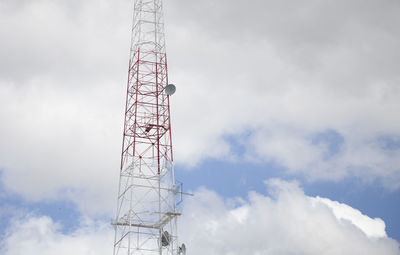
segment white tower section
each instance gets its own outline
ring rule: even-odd
[[[177,218],[180,214],[176,208],[176,196],[181,193],[175,186],[172,147],[169,100],[171,85],[166,89],[168,82],[167,65],[165,45],[163,13],[161,0],[134,0],[134,10],[127,90],[123,139],[117,212],[113,224],[115,228],[114,255],[153,254],[174,254],[183,253],[182,248],[178,247],[177,224]]]

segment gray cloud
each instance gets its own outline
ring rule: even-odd
[[[304,175],[313,180],[321,179],[338,180],[347,176],[355,176],[369,182],[379,180],[388,188],[394,189],[400,186],[399,148],[384,149],[378,142],[381,137],[399,137],[400,123],[397,111],[399,107],[399,35],[396,31],[399,26],[399,7],[397,1],[310,1],[306,3],[295,1],[165,1],[165,6],[170,78],[179,88],[171,101],[175,152],[177,163],[184,165],[194,165],[209,157],[235,159],[226,136],[237,137],[250,132],[249,139],[241,141],[247,149],[241,158],[265,162],[273,161],[287,168],[288,173]],[[107,0],[77,1],[3,1],[0,5],[0,28],[4,35],[0,43],[0,117],[2,122],[0,133],[0,166],[3,170],[3,182],[7,188],[34,200],[52,197],[70,197],[86,211],[106,211],[113,204],[111,194],[117,190],[109,184],[110,179],[117,181],[124,95],[128,57],[132,6],[129,1],[115,3]],[[344,139],[336,154],[326,159],[328,143],[313,143],[312,136],[332,130]]]
[[[214,138],[229,134],[237,135],[252,131],[253,135],[245,143],[248,149],[246,157],[256,160],[275,161],[288,168],[289,172],[306,174],[312,179],[340,179],[346,176],[356,176],[366,180],[380,179],[387,188],[399,188],[398,148],[388,151],[376,146],[381,136],[398,136],[399,119],[396,113],[400,92],[398,87],[400,66],[397,46],[400,42],[400,38],[396,30],[400,22],[400,7],[396,1],[377,2],[373,1],[310,1],[306,3],[293,1],[274,2],[268,1],[235,2],[221,1],[204,1],[193,4],[188,2],[169,8],[172,25],[168,32],[173,41],[170,45],[170,55],[176,54],[170,69],[177,79],[177,84],[182,84],[181,92],[184,96],[176,97],[178,106],[189,104],[189,97],[194,109],[176,110],[180,118],[186,117],[195,129],[176,128],[176,139],[188,142],[180,157],[192,162],[207,157],[219,157],[223,154],[230,155],[229,146]],[[329,160],[323,159],[327,152],[324,146],[313,144],[311,137],[330,130],[337,132],[344,140],[339,152]],[[208,139],[193,137],[192,133],[205,135]],[[178,16],[181,23],[175,21],[174,16]],[[203,123],[204,115],[207,119],[207,125]],[[178,54],[181,50],[187,54]]]

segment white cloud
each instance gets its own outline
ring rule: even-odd
[[[266,196],[256,193],[250,193],[248,202],[241,199],[225,200],[213,192],[205,189],[196,192],[195,197],[186,201],[181,223],[181,241],[186,242],[189,254],[275,254],[279,255],[290,254],[328,254],[332,255],[341,254],[400,254],[399,244],[386,236],[385,225],[381,219],[372,219],[349,206],[324,198],[306,196],[296,183],[291,183],[276,179],[266,181],[270,191],[271,196]]]
[[[15,192],[29,200],[37,201],[43,199],[69,199],[76,202],[82,211],[89,213],[109,213],[114,207],[114,202],[117,190],[119,156],[118,156],[119,146],[121,115],[113,115],[113,101],[105,95],[116,94],[114,86],[99,83],[97,89],[84,88],[80,90],[82,94],[77,91],[73,92],[62,87],[51,86],[47,81],[43,80],[21,87],[6,85],[0,86],[0,93],[4,106],[0,110],[3,122],[0,128],[2,135],[2,144],[7,146],[0,146],[0,158],[1,166],[4,170],[3,182],[8,191]],[[87,99],[84,94],[92,94]]]
[[[385,225],[384,221],[379,218],[372,219],[365,215],[364,215],[359,211],[345,204],[340,203],[336,201],[332,201],[326,198],[316,197],[316,203],[322,203],[327,205],[332,211],[337,219],[342,220],[348,220],[359,228],[369,237],[387,237],[385,230]]]
[[[48,255],[59,254],[64,255],[76,254],[87,255],[112,254],[112,232],[110,226],[102,222],[85,222],[79,229],[72,233],[68,234],[62,234],[60,225],[52,221],[49,217],[43,216],[39,217],[35,216],[28,216],[10,223],[10,227],[7,229],[6,238],[2,240],[0,250],[3,255],[20,255],[28,253],[34,255]]]
[[[380,219],[372,219],[352,207],[324,198],[306,196],[296,182],[286,182],[279,179],[271,179],[266,181],[269,191],[269,196],[251,192],[247,200],[239,198],[231,199],[223,199],[213,191],[202,189],[196,192],[194,198],[188,198],[185,202],[182,215],[179,222],[180,230],[179,237],[181,242],[185,242],[188,249],[188,254],[273,254],[277,255],[296,254],[325,254],[329,255],[358,254],[362,255],[375,254],[396,255],[400,254],[399,243],[386,235],[384,222]],[[60,225],[45,216],[38,216],[28,215],[11,222],[6,232],[6,237],[1,244],[0,252],[5,255],[21,255],[29,251],[30,255],[43,254],[95,254],[99,255],[111,254],[112,250],[113,230],[109,223],[86,220],[82,220],[79,228],[71,233],[63,235]]]

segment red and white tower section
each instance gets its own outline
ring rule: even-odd
[[[184,245],[179,246],[177,232],[177,218],[180,214],[177,210],[177,196],[181,194],[175,183],[171,134],[170,107],[170,96],[175,90],[174,85],[168,85],[167,63],[162,5],[162,0],[134,0],[134,10],[126,100],[124,127],[122,148],[118,202],[116,218],[113,224],[115,228],[114,255],[151,254],[183,254],[185,250]]]

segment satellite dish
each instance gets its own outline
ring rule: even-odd
[[[186,255],[186,247],[184,243],[179,247],[178,255],[179,254]]]
[[[165,247],[169,245],[171,240],[171,236],[170,235],[167,231],[165,231],[162,233],[161,242],[162,246]]]
[[[176,88],[174,84],[170,84],[166,86],[165,89],[165,93],[169,96],[173,95],[176,91]]]

